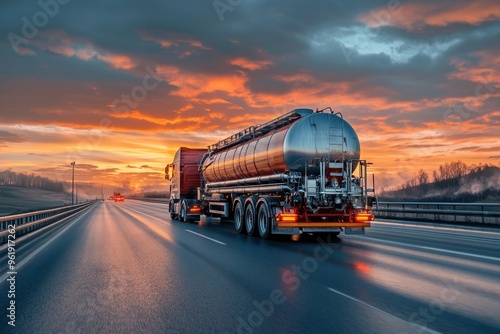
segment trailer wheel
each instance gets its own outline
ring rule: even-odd
[[[270,220],[269,207],[266,201],[265,201],[259,205],[257,217],[257,223],[260,237],[265,240],[269,238],[271,234],[271,225]]]
[[[235,228],[239,234],[245,233],[244,215],[243,211],[243,207],[242,203],[239,201],[235,203],[234,212],[234,222]]]
[[[248,235],[254,235],[256,232],[256,221],[255,206],[253,202],[247,200],[248,203],[246,204],[245,211],[245,215],[244,217],[246,230]]]

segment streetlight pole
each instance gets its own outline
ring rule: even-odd
[[[74,205],[74,170],[75,162],[71,162],[72,168],[72,205]]]

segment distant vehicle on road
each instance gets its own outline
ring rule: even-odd
[[[109,200],[114,200],[114,196],[109,196]]]
[[[124,197],[119,193],[114,193],[114,201],[117,202],[124,202]]]

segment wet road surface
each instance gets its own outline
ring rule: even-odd
[[[299,238],[282,237],[266,241],[236,233],[231,224],[208,219],[192,224],[170,220],[165,204],[126,200],[126,203],[102,202],[74,221],[16,248],[15,298],[9,298],[6,249],[1,250],[0,306],[2,310],[0,333],[314,333],[500,333],[500,234],[495,232],[415,226],[400,223],[378,222],[363,236],[341,236],[328,243],[313,237]],[[9,302],[15,300],[15,327],[8,324]]]

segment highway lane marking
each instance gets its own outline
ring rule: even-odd
[[[204,238],[211,241],[215,242],[222,245],[228,245],[225,243],[220,241],[209,237],[199,233],[193,231],[188,229],[185,229],[186,231]],[[152,216],[136,210],[130,208],[126,208],[129,210],[133,212],[139,213],[139,214],[148,216],[157,220],[162,221],[160,222],[165,222],[169,225],[171,225],[172,224],[168,222],[163,220],[160,218]]]
[[[223,245],[228,245],[225,243],[217,240],[204,235],[193,231],[188,229],[185,229],[185,231],[186,231],[199,236],[209,240],[217,243]]]
[[[61,235],[67,230],[83,218],[87,216],[93,210],[89,210],[82,215],[78,217],[70,223],[55,235],[34,251],[22,260],[20,262],[16,263],[16,273],[20,269],[28,262],[45,248]],[[5,281],[9,277],[8,272],[0,277],[0,284]]]
[[[476,235],[469,233],[462,233],[465,232],[472,232],[468,230],[461,230],[451,229],[448,231],[444,231],[443,229],[431,230],[424,230],[427,229],[432,229],[428,227],[424,227],[423,229],[413,226],[402,226],[391,224],[379,224],[377,225],[372,224],[371,231],[376,232],[381,232],[379,231],[397,233],[403,231],[406,233],[411,233],[411,235],[428,236],[438,237],[443,236],[449,239],[462,240],[460,241],[467,240],[485,243],[492,243],[496,245],[500,240],[496,237],[500,235],[500,234],[490,233],[487,235]],[[454,232],[456,233],[449,233]]]
[[[334,289],[330,287],[327,287],[327,289],[335,293],[343,296],[349,299],[362,304],[363,305],[375,310],[385,315],[398,320],[401,321],[405,322],[411,325],[412,325],[412,323],[396,316],[376,307],[363,301],[351,296]],[[427,327],[422,328],[421,326],[420,328],[429,333],[438,334],[442,333],[431,329]]]
[[[158,226],[150,221],[146,219],[141,219],[143,214],[144,215],[148,216],[157,220],[161,223],[165,222],[165,221],[157,217],[152,216],[139,211],[134,210],[129,208],[119,208],[122,210],[122,214],[126,214],[129,215],[147,228],[153,232],[157,234],[169,242],[173,242],[172,236],[162,229],[162,226]],[[166,224],[171,226],[172,224],[166,221]],[[140,217],[137,217],[136,213],[140,215]]]
[[[430,250],[438,251],[446,253],[449,253],[457,255],[463,255],[471,257],[475,257],[483,259],[491,260],[496,261],[500,261],[500,258],[498,258],[487,256],[475,254],[468,253],[456,251],[441,249],[436,248],[432,247],[423,246],[419,246],[420,248]]]
[[[404,243],[399,242],[391,241],[368,237],[348,236],[351,238],[355,238],[360,240],[367,239],[373,240],[377,242],[395,245],[401,246],[412,247],[418,249],[429,250],[457,255],[462,255],[470,257],[483,259],[495,261],[499,261],[500,263],[500,258],[493,257],[489,256],[475,254],[462,252],[443,249],[425,246],[421,246]]]

